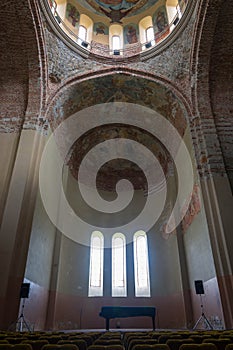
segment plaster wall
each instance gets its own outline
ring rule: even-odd
[[[56,233],[56,229],[49,219],[44,208],[39,192],[38,192],[34,216],[33,221],[29,248],[26,268],[24,282],[30,283],[30,291],[29,298],[25,307],[25,314],[32,325],[33,325],[34,329],[44,329],[45,325],[49,299],[51,275],[53,259],[53,253]]]
[[[184,309],[182,292],[181,287],[181,277],[178,252],[177,241],[175,234],[166,240],[162,235],[159,229],[159,224],[150,230],[148,234],[149,259],[151,283],[151,298],[136,298],[134,292],[133,249],[132,243],[127,243],[127,288],[128,292],[127,297],[111,298],[111,249],[106,248],[104,254],[104,297],[88,297],[89,266],[90,252],[89,246],[83,245],[72,240],[62,235],[59,263],[59,277],[58,287],[56,293],[56,311],[54,321],[54,326],[59,329],[86,328],[104,328],[104,320],[98,316],[102,306],[106,305],[149,306],[155,306],[157,309],[157,326],[162,327],[181,327],[185,325]],[[127,318],[129,319],[112,320],[110,326],[115,328],[117,324],[124,328],[151,328],[151,320],[148,318]],[[68,176],[67,191],[67,197],[72,207],[77,209],[79,201],[79,194],[77,190],[77,182],[71,175]],[[142,193],[137,191],[136,206],[140,207],[140,196],[143,203]],[[92,213],[92,220],[98,219],[98,214]],[[105,238],[106,243],[111,243],[111,233],[110,236]],[[86,232],[89,241],[92,232]],[[107,197],[109,200],[112,195],[108,193]],[[113,223],[117,228],[117,222]],[[169,311],[170,317],[166,317]],[[126,215],[123,211],[122,216]],[[77,226],[77,235],[79,230]]]

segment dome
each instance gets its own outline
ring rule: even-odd
[[[162,43],[167,41],[176,28],[180,28],[182,23],[183,15],[186,14],[191,2],[187,0],[79,0],[41,0],[47,17],[58,34],[67,42],[68,38],[69,45],[85,56],[93,55],[120,60],[123,58],[142,54],[150,50],[160,47]]]

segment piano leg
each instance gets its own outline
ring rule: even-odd
[[[155,317],[152,317],[153,328],[153,332],[155,329]]]
[[[106,330],[109,330],[109,318],[106,318]]]

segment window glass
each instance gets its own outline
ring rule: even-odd
[[[148,27],[146,30],[146,42],[149,42],[154,40],[154,31],[153,27]]]
[[[135,286],[135,293],[136,297],[150,297],[150,288],[149,269],[148,254],[147,237],[145,232],[143,231],[139,231],[135,233],[134,238],[134,264]]]
[[[89,278],[89,289],[88,296],[103,296],[103,257],[104,241],[102,233],[98,231],[94,231],[92,234],[91,238],[90,251],[90,257]]]
[[[86,41],[87,35],[87,28],[81,25],[79,27],[79,33],[78,35],[80,40],[82,41]]]
[[[115,35],[112,37],[112,44],[113,50],[120,50],[120,37]]]
[[[122,233],[117,233],[113,235],[112,242],[112,296],[127,296],[126,275],[126,248],[125,237]]]

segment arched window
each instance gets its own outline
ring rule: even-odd
[[[120,50],[120,36],[116,35],[113,35],[112,40],[112,46],[113,50]]]
[[[55,0],[49,0],[49,4],[52,12],[54,16],[55,16],[57,8],[57,2],[56,4]]]
[[[98,231],[94,231],[92,234],[91,238],[90,251],[90,256],[89,277],[89,287],[88,296],[103,296],[103,260],[104,242],[104,238],[102,233]]]
[[[82,42],[86,42],[87,38],[87,28],[85,26],[81,25],[79,27],[79,31],[78,36],[80,41]]]
[[[135,286],[135,296],[138,297],[150,297],[150,286],[149,267],[148,254],[147,237],[145,232],[143,231],[137,231],[134,235],[133,245],[134,249],[134,264]]]
[[[154,40],[154,30],[152,26],[151,26],[147,28],[146,31],[146,42],[153,42]]]
[[[125,237],[122,233],[117,233],[113,235],[112,240],[112,296],[115,297],[125,297],[127,296],[126,273],[126,244]]]

